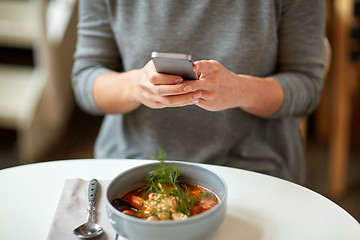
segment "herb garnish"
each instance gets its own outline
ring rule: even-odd
[[[190,216],[190,208],[201,198],[195,198],[197,199],[190,198],[190,192],[185,185],[183,187],[180,183],[180,178],[183,172],[174,164],[165,164],[166,156],[164,151],[160,147],[159,149],[158,158],[159,162],[159,166],[150,171],[146,179],[147,183],[141,190],[146,192],[145,196],[150,193],[161,194],[166,198],[170,195],[180,200],[180,205],[177,210],[178,211]]]

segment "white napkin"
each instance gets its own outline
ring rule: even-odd
[[[88,190],[89,181],[81,179],[68,179],[65,183],[53,220],[48,236],[48,240],[67,239],[65,240],[78,239],[73,233],[74,229],[87,221]],[[100,187],[98,192],[98,196],[96,204],[96,210],[95,214],[97,223],[100,224],[104,231],[102,235],[93,239],[102,240],[113,239],[115,232],[108,220],[107,217],[105,201],[106,189],[110,181],[99,181]]]

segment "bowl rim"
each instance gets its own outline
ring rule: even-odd
[[[197,163],[182,161],[170,160],[166,160],[164,164],[179,164],[187,166],[195,166],[209,172],[218,178],[224,187],[223,199],[219,195],[220,201],[214,207],[207,211],[197,215],[189,217],[185,219],[181,220],[170,220],[152,221],[148,221],[144,219],[134,217],[123,213],[114,207],[111,203],[108,197],[109,188],[115,181],[119,177],[127,173],[135,170],[141,168],[150,167],[148,166],[160,164],[158,162],[154,162],[142,164],[128,169],[120,173],[112,179],[107,187],[106,192],[106,206],[114,210],[113,213],[131,221],[142,224],[161,225],[167,225],[182,224],[180,225],[190,224],[194,221],[198,221],[198,220],[203,218],[207,218],[211,215],[215,214],[217,209],[226,206],[228,192],[228,188],[226,182],[222,176],[216,172],[208,168]],[[215,190],[209,189],[213,192]]]

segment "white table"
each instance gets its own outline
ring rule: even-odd
[[[295,184],[276,178],[248,171],[231,168],[209,165],[203,165],[220,174],[225,180],[229,188],[228,197],[228,208],[226,217],[214,239],[228,240],[233,239],[260,240],[305,240],[340,240],[360,240],[360,225],[353,217],[340,207],[326,198],[310,190]],[[126,169],[149,162],[145,160],[67,160],[33,164],[0,170],[0,240],[27,239],[46,239],[61,193],[65,180],[75,178],[107,180],[111,179]]]

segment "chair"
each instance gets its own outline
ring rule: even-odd
[[[350,0],[336,0],[329,3],[332,9],[331,16],[330,28],[333,33],[331,41],[334,51],[331,79],[331,111],[330,115],[331,123],[331,127],[329,130],[329,167],[328,171],[330,196],[334,199],[339,199],[345,195],[347,188],[347,181],[349,169],[349,154],[351,146],[351,127],[353,100],[359,93],[359,73],[360,75],[359,61],[353,61],[349,56],[352,50],[356,49],[356,39],[352,39],[349,31],[353,25],[359,19],[354,17],[354,1]]]
[[[0,6],[6,6],[7,11],[23,9],[24,15],[13,21],[4,21],[0,23],[9,22],[8,28],[17,24],[18,28],[13,29],[14,34],[0,32],[0,44],[6,44],[13,47],[29,47],[33,49],[34,55],[34,67],[0,64],[0,127],[15,130],[17,134],[17,145],[20,163],[26,163],[33,162],[46,152],[57,140],[61,135],[66,125],[74,104],[71,86],[71,72],[76,40],[77,6],[76,0],[34,0],[22,1],[2,0]],[[18,33],[17,29],[24,30],[24,34]],[[32,33],[27,35],[25,33]]]

